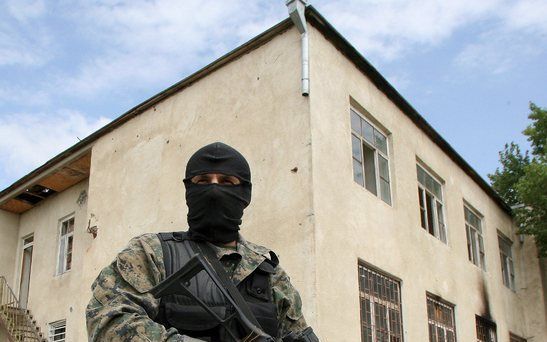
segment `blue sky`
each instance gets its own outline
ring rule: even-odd
[[[139,103],[164,89],[287,17],[284,0],[251,0],[79,1],[4,0],[0,4],[0,190],[4,188],[54,156]],[[460,0],[456,1],[408,0],[316,0],[312,3],[399,91],[452,146],[484,177],[498,166],[498,153],[506,142],[514,141],[527,148],[528,144],[520,132],[526,127],[529,101],[547,108],[547,0]]]

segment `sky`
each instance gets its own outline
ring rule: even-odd
[[[0,190],[5,188],[48,160],[138,104],[194,72],[289,16],[283,0],[175,0],[87,1],[1,0],[0,5]],[[484,179],[499,166],[498,153],[507,142],[516,142],[526,149],[530,146],[521,132],[528,125],[529,101],[547,108],[547,0],[438,0],[311,0],[311,4],[378,70]]]

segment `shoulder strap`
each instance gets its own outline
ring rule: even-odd
[[[163,260],[166,274],[166,278],[177,271],[189,260],[193,253],[192,249],[191,249],[178,243],[184,241],[187,232],[181,231],[179,232],[162,232],[157,234],[161,244],[163,255]]]
[[[201,253],[211,265],[218,276],[222,284],[234,300],[248,320],[261,330],[262,328],[241,294],[234,284],[228,276],[212,248],[205,243],[206,242],[198,241],[188,240],[193,250],[197,253]]]

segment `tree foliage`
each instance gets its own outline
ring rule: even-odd
[[[494,173],[488,175],[493,187],[508,204],[514,208],[515,219],[519,227],[519,233],[532,235],[535,239],[540,256],[547,257],[547,156],[546,152],[547,136],[547,109],[539,107],[531,102],[530,107],[531,112],[528,117],[531,121],[530,125],[523,131],[531,145],[531,154],[527,151],[522,153],[519,146],[512,142],[505,145],[504,150],[499,153],[501,167],[496,169]]]

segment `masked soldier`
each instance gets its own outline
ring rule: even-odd
[[[189,243],[200,243],[213,251],[228,276],[237,288],[263,330],[279,341],[319,341],[311,329],[307,326],[301,310],[301,299],[285,272],[279,265],[275,253],[266,248],[247,241],[238,233],[244,208],[251,202],[251,175],[248,163],[238,151],[223,143],[217,142],[199,149],[188,161],[184,180],[188,210],[188,232],[145,234],[132,239],[127,246],[110,265],[104,268],[92,285],[93,294],[86,311],[86,316],[89,341],[234,341],[212,316],[187,296],[172,295],[156,299],[149,291],[183,266],[195,254]],[[190,291],[221,317],[227,317],[234,310],[206,275],[202,272],[187,284]],[[240,328],[234,319],[234,331]]]

